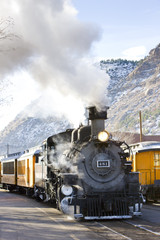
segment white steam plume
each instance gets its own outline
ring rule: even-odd
[[[53,107],[52,111],[54,111],[55,104],[56,108],[60,108],[64,114],[66,110],[66,103],[70,104],[69,108],[74,110],[71,101],[66,100],[72,98],[74,106],[74,99],[80,102],[79,106],[94,104],[98,104],[104,100],[104,93],[107,83],[106,74],[92,65],[87,63],[85,59],[89,54],[93,44],[96,41],[100,39],[101,32],[97,26],[80,22],[76,17],[77,12],[69,0],[4,0],[0,0],[0,9],[2,18],[5,19],[12,18],[14,22],[13,30],[12,33],[14,33],[11,39],[7,39],[7,38],[0,42],[0,50],[3,49],[0,53],[0,59],[2,64],[0,65],[1,79],[5,74],[9,74],[13,71],[17,71],[22,68],[29,72],[37,82],[41,83],[41,90],[46,89],[53,89]],[[62,100],[60,106],[56,106],[60,103],[55,96],[56,91]]]

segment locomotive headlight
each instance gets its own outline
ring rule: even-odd
[[[71,186],[67,185],[62,185],[61,190],[62,194],[65,194],[63,195],[68,196],[72,194],[73,190],[73,188]]]
[[[109,138],[109,133],[105,130],[100,132],[99,132],[98,136],[98,140],[102,142],[104,142],[108,140]]]

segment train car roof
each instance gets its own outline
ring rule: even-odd
[[[160,150],[160,142],[156,141],[150,141],[146,142],[141,142],[133,144],[130,145],[130,148],[131,146],[133,152],[141,152],[152,151],[150,150],[155,151]]]
[[[20,158],[22,154],[23,156],[24,152],[15,152],[17,153],[12,153],[7,155],[2,158],[1,157],[1,161],[5,161],[15,159]]]
[[[30,155],[34,156],[32,155],[37,155],[41,152],[40,147],[41,146],[37,146],[30,148],[26,149],[23,153],[24,154],[19,157],[21,160],[21,156],[23,159],[23,157],[32,156]]]
[[[34,155],[38,155],[40,152],[40,146],[36,146],[31,148],[25,150],[25,151],[13,153],[7,155],[2,157],[3,158],[0,158],[1,161],[5,161],[14,159],[18,159],[22,157],[23,156],[32,155],[30,154]]]

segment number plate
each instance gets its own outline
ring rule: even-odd
[[[110,166],[110,160],[98,160],[97,163],[97,168],[111,167]]]

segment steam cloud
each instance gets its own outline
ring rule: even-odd
[[[76,17],[77,12],[72,5],[70,0],[7,0],[1,0],[0,5],[2,19],[13,19],[14,23],[13,29],[7,28],[13,33],[4,39],[0,39],[0,57],[1,63],[0,67],[1,79],[3,79],[4,75],[22,69],[26,69],[41,86],[41,90],[46,89],[50,89],[50,98],[52,95],[52,108],[61,109],[61,111],[67,112],[66,107],[67,101],[71,110],[74,111],[74,103],[78,104],[79,110],[84,103],[87,105],[94,104],[96,105],[104,100],[104,93],[107,83],[106,74],[93,65],[86,62],[86,58],[90,52],[94,42],[99,40],[101,35],[99,28],[93,25],[80,22]],[[3,26],[0,25],[0,34],[1,34]],[[47,95],[46,90],[44,95]]]

